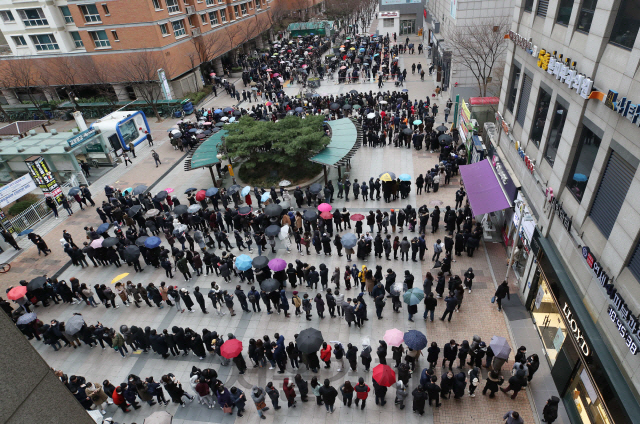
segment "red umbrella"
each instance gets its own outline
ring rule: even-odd
[[[206,197],[206,191],[204,190],[200,190],[196,195],[196,197],[195,197],[197,201],[201,201],[205,199]]]
[[[396,382],[396,375],[394,370],[390,366],[382,364],[380,364],[373,368],[372,377],[378,384],[382,386],[389,387]]]
[[[241,354],[243,345],[241,341],[237,339],[230,339],[223,343],[221,347],[221,355],[224,357],[229,359],[234,358]]]
[[[25,286],[19,286],[11,289],[7,294],[7,298],[11,300],[16,300],[21,298],[24,297],[27,291],[27,287]]]
[[[330,212],[326,211],[324,212],[323,212],[319,215],[324,219],[332,219],[333,217],[333,216]]]
[[[361,221],[365,219],[365,216],[361,214],[355,214],[351,215],[350,219],[354,221]]]

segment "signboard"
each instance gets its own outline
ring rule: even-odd
[[[46,197],[53,197],[59,205],[61,201],[62,190],[48,165],[43,157],[39,156],[28,158],[25,162],[31,175],[40,189],[42,190]]]
[[[381,0],[380,4],[383,5],[388,5],[407,4],[418,4],[422,3],[422,0]]]
[[[544,290],[541,284],[538,287],[538,291],[536,296],[535,305],[536,309],[539,309],[541,305],[543,298],[545,294]]]
[[[69,139],[67,141],[70,147],[74,147],[86,141],[92,137],[96,134],[96,130],[94,129],[88,129],[84,131],[83,131]]]
[[[85,147],[86,152],[89,153],[102,153],[104,152],[104,148],[103,147],[100,143],[95,143],[97,144],[90,144]]]
[[[0,188],[0,207],[4,207],[30,192],[36,189],[36,185],[30,174],[25,174],[25,175],[1,187]]]
[[[517,187],[507,171],[503,163],[498,155],[494,153],[491,159],[491,163],[495,170],[499,180],[510,201],[512,202],[516,199],[518,192]]]
[[[456,19],[457,7],[457,0],[450,0],[450,13],[452,17],[452,18]]]
[[[471,127],[470,117],[471,115],[470,111],[465,101],[461,99],[461,104],[459,116],[459,129],[461,137],[466,143],[467,149],[470,150],[471,148],[471,137],[472,133],[470,134],[469,130]]]
[[[168,82],[165,71],[162,69],[157,70],[160,83],[161,87],[165,100],[173,100]]]
[[[392,11],[394,12],[380,12],[379,14],[379,18],[395,18],[399,17],[399,12],[398,12]]]
[[[560,351],[564,340],[564,334],[561,328],[559,326],[553,340],[553,344],[554,348],[556,351]]]

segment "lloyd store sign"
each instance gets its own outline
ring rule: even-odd
[[[584,336],[583,330],[580,327],[574,316],[573,312],[570,306],[565,302],[562,310],[567,321],[569,329],[577,343],[581,351],[585,356],[589,356],[591,352],[590,348]]]

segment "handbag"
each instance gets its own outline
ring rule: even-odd
[[[257,404],[256,403],[256,408],[257,410],[261,410],[265,408],[266,408],[266,404],[265,401],[263,401],[261,402]]]
[[[491,299],[491,303],[495,303],[496,297],[497,296],[493,296]]]
[[[439,268],[443,265],[442,264],[440,260],[436,260],[434,265],[433,268]]]
[[[227,413],[231,414],[233,410],[233,407],[229,406],[225,406],[221,409],[223,409],[223,413]]]

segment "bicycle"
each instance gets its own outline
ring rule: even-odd
[[[8,272],[11,268],[11,267],[10,263],[4,263],[0,264],[0,273],[4,273]]]

